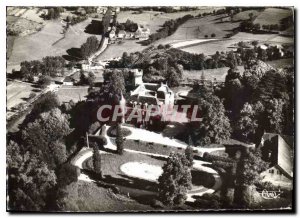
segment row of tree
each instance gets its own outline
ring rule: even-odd
[[[37,60],[31,61],[24,61],[20,63],[21,67],[20,71],[17,76],[19,78],[26,81],[30,81],[30,82],[34,81],[34,76],[41,76],[41,75],[50,77],[63,76],[66,64],[65,59],[64,59],[60,56],[47,56],[42,59],[42,61]]]

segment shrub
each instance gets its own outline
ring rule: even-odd
[[[215,38],[213,37],[216,37],[216,35],[217,34],[213,33],[212,32],[211,37]]]
[[[111,126],[107,131],[107,135],[111,137],[116,137],[116,126]],[[129,129],[125,128],[121,128],[121,130],[124,138],[125,137],[126,137],[130,135],[131,133],[131,131]]]
[[[72,182],[76,182],[78,181],[78,177],[80,174],[80,169],[76,166],[73,165],[69,163],[66,163],[62,165],[58,171],[57,176],[57,181],[59,186],[62,187],[63,187],[72,183]]]
[[[221,207],[220,198],[218,195],[212,194],[205,194],[199,198],[195,201],[195,206],[196,204],[197,208],[206,209],[219,209]]]
[[[208,35],[205,35],[205,38],[208,38]]]
[[[164,208],[164,206],[162,202],[158,200],[154,199],[152,201],[151,199],[150,205],[154,208]]]

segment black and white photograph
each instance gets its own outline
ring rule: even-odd
[[[190,213],[259,212],[295,213],[296,167],[296,122],[296,117],[295,14],[297,9],[293,6],[253,6],[228,6],[185,5],[151,6],[112,5],[108,2],[100,2],[96,5],[67,6],[67,2],[53,6],[49,0],[46,6],[22,6],[6,5],[6,146],[6,159],[6,197],[6,213],[40,212],[140,213],[186,212]]]

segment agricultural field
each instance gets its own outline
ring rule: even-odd
[[[32,21],[39,23],[43,23],[47,22],[40,16],[44,14],[45,14],[47,10],[46,9],[31,7],[7,7],[7,16],[13,16],[26,19]]]
[[[65,55],[74,59],[72,49],[75,50],[79,48],[86,40],[92,34],[85,33],[85,29],[87,25],[91,22],[91,19],[87,19],[87,20],[70,27],[65,34],[63,32],[64,28],[64,24],[59,20],[52,21],[48,21],[42,30],[34,34],[21,37],[17,37],[14,41],[12,52],[8,61],[7,62],[7,72],[10,73],[12,69],[19,70],[21,61],[39,60],[46,56],[58,56]],[[101,36],[95,36],[99,39],[101,39]],[[67,50],[71,49],[68,55]]]
[[[254,24],[258,23],[262,26],[263,25],[272,25],[276,24],[280,25],[280,21],[284,18],[288,17],[292,15],[293,15],[293,11],[288,8],[286,9],[272,8],[268,8],[266,9],[258,15],[254,21]]]
[[[61,86],[63,87],[59,88],[56,94],[57,94],[58,98],[61,103],[68,102],[71,100],[76,103],[77,102],[83,100],[85,100],[88,93],[88,87],[79,87],[73,86],[75,87]]]

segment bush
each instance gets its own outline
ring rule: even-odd
[[[231,162],[233,162],[233,160],[227,157],[223,156],[219,156],[210,154],[207,152],[206,151],[203,155],[203,159],[206,161],[210,162],[215,161]]]
[[[208,38],[208,35],[205,35],[205,38]]]
[[[73,165],[69,163],[66,163],[62,165],[58,171],[57,176],[57,181],[59,186],[62,187],[66,186],[72,183],[73,182],[77,182],[78,178],[78,177],[80,174],[80,169],[76,166]]]
[[[164,49],[164,46],[161,44],[159,44],[157,48],[160,49]]]
[[[36,93],[30,93],[29,98],[30,99],[34,98],[36,95]]]
[[[107,135],[111,137],[116,137],[116,126],[111,126],[107,131]],[[123,137],[129,136],[131,133],[131,131],[130,130],[126,128],[122,128],[121,130],[123,135]]]
[[[97,143],[98,148],[100,148],[107,144],[107,140],[104,136],[100,136],[100,135],[98,136],[89,136],[89,140],[90,138],[92,143],[93,142]]]
[[[197,208],[206,209],[219,209],[221,207],[220,198],[218,195],[212,194],[205,194],[199,198],[195,201],[195,204]]]
[[[150,205],[154,208],[164,208],[164,206],[162,202],[158,200],[154,199],[152,201],[151,199]]]
[[[215,38],[213,37],[216,37],[216,35],[217,34],[213,33],[212,32],[211,37]]]

